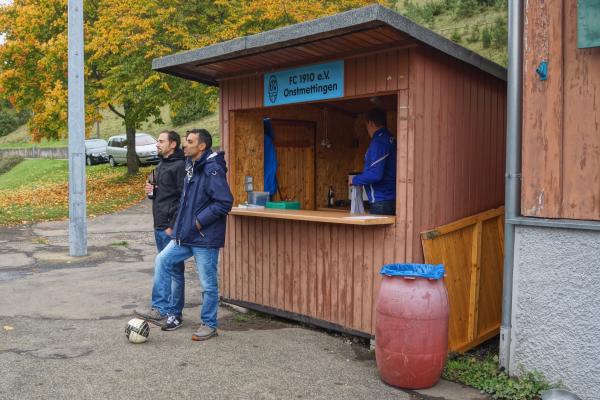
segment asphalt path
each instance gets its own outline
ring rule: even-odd
[[[477,391],[444,381],[431,389],[419,392],[397,390],[382,383],[378,375],[373,353],[365,344],[347,337],[254,313],[244,314],[225,306],[219,308],[219,336],[206,342],[191,342],[191,334],[198,324],[200,290],[195,270],[191,261],[186,262],[186,303],[183,328],[167,333],[153,326],[146,344],[130,344],[125,337],[124,329],[135,308],[149,305],[155,250],[152,228],[150,203],[145,201],[123,212],[98,217],[88,221],[89,256],[78,258],[68,257],[68,222],[62,221],[0,229],[0,399],[154,399],[177,398],[252,399],[484,399]]]

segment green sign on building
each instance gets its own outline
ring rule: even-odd
[[[578,0],[578,47],[581,48],[600,47],[600,0]]]

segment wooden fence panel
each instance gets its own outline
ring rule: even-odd
[[[504,208],[501,207],[459,220],[432,230],[421,233],[425,262],[433,264],[443,263],[447,271],[445,281],[448,290],[450,309],[449,334],[449,351],[465,351],[492,337],[498,333],[501,316],[503,260],[503,228]]]

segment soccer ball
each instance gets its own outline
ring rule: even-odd
[[[132,318],[127,324],[125,330],[125,334],[129,341],[137,344],[146,342],[149,335],[150,328],[147,322],[141,319],[137,318]]]

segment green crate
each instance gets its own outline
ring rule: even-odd
[[[280,209],[286,209],[299,210],[300,208],[300,202],[298,201],[268,201],[265,207],[267,208]]]

